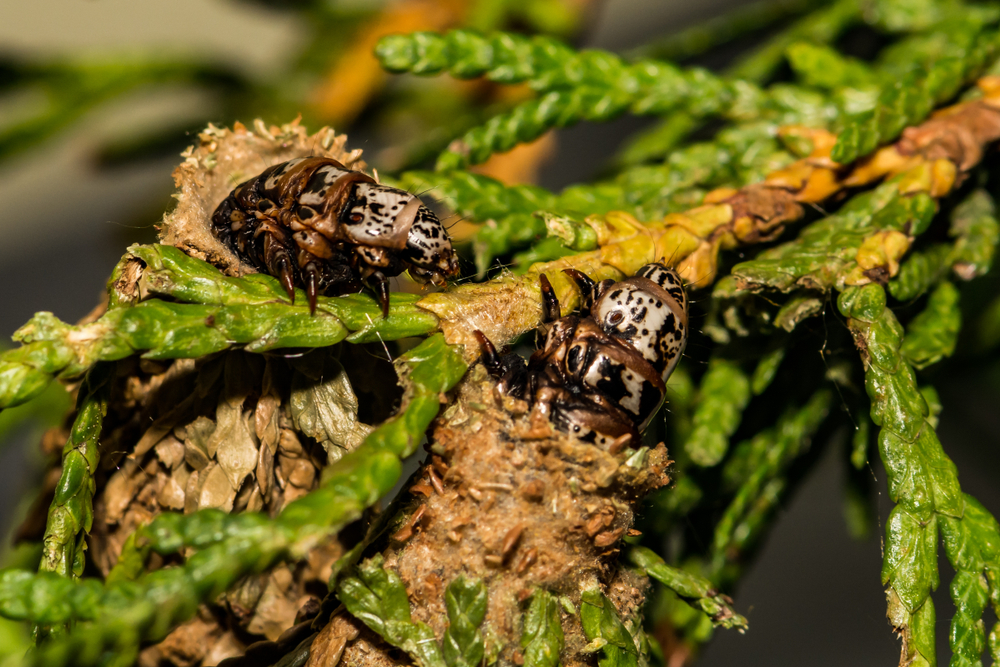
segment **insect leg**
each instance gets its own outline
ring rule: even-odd
[[[316,309],[318,291],[319,273],[315,263],[310,262],[303,269],[305,284],[305,291],[308,299],[310,310],[310,314],[314,314]]]
[[[264,264],[270,274],[278,278],[288,295],[290,300],[294,305],[295,273],[293,263],[284,243],[284,239],[280,230],[276,230],[270,225],[261,225],[255,234],[263,234],[263,254]]]
[[[501,393],[518,398],[524,398],[526,393],[528,377],[527,370],[523,360],[514,353],[500,355],[491,341],[479,329],[473,332],[481,350],[480,361],[492,378],[498,381],[497,387]]]
[[[542,306],[542,323],[550,323],[560,318],[561,314],[560,306],[556,295],[550,283],[545,275],[542,273],[539,277],[540,287],[543,305]]]
[[[581,310],[585,312],[589,312],[596,298],[597,284],[585,274],[576,269],[563,269],[563,272],[572,278],[579,288],[581,295]]]
[[[501,358],[492,342],[479,330],[475,330],[473,333],[479,344],[481,352],[481,362],[490,374],[490,375],[496,379],[503,375],[504,369],[501,360]]]
[[[388,278],[380,271],[374,271],[366,278],[366,282],[370,288],[374,290],[382,312],[383,318],[387,318],[389,313],[389,285]]]
[[[287,254],[282,250],[275,254],[271,262],[268,262],[268,269],[271,274],[277,277],[287,293],[292,304],[294,304],[295,299],[294,273],[291,261]]]

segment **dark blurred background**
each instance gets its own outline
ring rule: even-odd
[[[48,309],[67,322],[81,318],[97,304],[107,276],[129,243],[153,241],[153,226],[170,203],[171,173],[192,130],[210,118],[225,123],[232,116],[248,121],[260,110],[240,114],[212,87],[181,82],[153,87],[140,86],[82,114],[67,128],[0,162],[0,330],[7,337],[36,311]],[[751,622],[747,635],[718,630],[698,664],[712,667],[736,664],[806,665],[891,665],[898,659],[899,646],[885,619],[885,602],[880,580],[882,527],[892,505],[885,495],[885,476],[879,462],[870,466],[880,518],[878,530],[863,542],[850,538],[843,515],[847,432],[818,438],[818,460],[781,511],[773,531],[736,592],[736,606]],[[267,3],[179,0],[168,3],[137,3],[126,0],[40,0],[32,3],[0,2],[0,56],[17,60],[137,54],[206,60],[230,76],[243,76],[265,84],[299,58],[309,30],[306,14],[269,7]],[[939,432],[945,449],[958,466],[963,487],[996,515],[1000,510],[1000,412],[996,408],[1000,373],[995,362],[935,377],[944,407]],[[624,51],[742,4],[730,1],[610,0],[583,8],[572,38],[579,45]],[[645,120],[627,118],[607,125],[583,125],[557,133],[557,150],[540,171],[539,184],[553,189],[597,175],[626,135],[646,126]],[[21,429],[0,451],[0,534],[10,532],[19,503],[37,485],[42,462],[37,450],[37,431]],[[36,105],[46,103],[29,93],[0,97],[0,128],[13,126]],[[951,607],[947,592],[948,562],[942,557],[942,585],[936,594],[939,655],[946,656]],[[381,168],[380,145],[363,117],[352,125],[350,147],[364,148],[370,165]],[[336,4],[346,11],[369,12],[377,3],[354,0]],[[739,52],[735,48],[713,53],[709,65],[723,64]],[[144,134],[151,125],[165,128],[163,138]],[[295,114],[267,119],[284,123]]]

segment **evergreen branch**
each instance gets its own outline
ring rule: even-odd
[[[599,82],[585,83],[573,88],[552,90],[522,103],[509,112],[491,118],[486,124],[472,129],[456,140],[438,158],[435,169],[442,171],[465,168],[483,162],[495,153],[508,151],[517,145],[535,140],[550,129],[567,127],[581,121],[605,122],[628,112],[638,115],[663,115],[682,112],[695,119],[719,115],[751,121],[766,116],[780,117],[786,123],[802,123],[816,118],[804,116],[802,110],[821,116],[830,115],[826,107],[798,109],[785,106],[782,95],[770,96],[748,82],[722,80],[701,69],[683,73],[667,63],[646,62],[632,65],[633,72],[621,62],[620,78]],[[789,86],[780,92],[792,92]]]
[[[831,43],[852,25],[858,22],[862,15],[860,6],[852,0],[838,0],[829,6],[809,14],[773,37],[745,58],[740,58],[739,64],[727,71],[730,76],[760,83],[769,78],[785,59],[788,47],[797,42],[806,42],[814,44],[822,44]]]
[[[117,664],[130,665],[142,641],[159,639],[194,614],[199,602],[217,597],[243,576],[264,570],[281,559],[302,557],[319,541],[346,525],[392,489],[401,474],[400,459],[413,453],[440,406],[439,396],[457,383],[467,367],[439,336],[432,336],[397,361],[409,388],[403,411],[371,433],[362,445],[326,469],[320,488],[288,505],[275,520],[247,515],[229,516],[212,509],[186,516],[160,515],[137,538],[162,553],[188,546],[202,547],[181,567],[158,570],[129,581],[127,576],[112,577],[105,587],[93,580],[74,581],[43,572],[35,575],[9,569],[0,576],[0,615],[47,625],[86,620],[66,635],[45,644],[31,656],[29,664],[51,666],[100,664],[105,651],[114,651]]]
[[[782,154],[775,148],[764,151],[726,139],[748,133],[758,135],[763,128],[773,143],[774,127],[772,122],[727,130],[713,143],[694,146],[672,155],[667,165],[628,171],[609,184],[598,186],[597,202],[574,202],[572,196],[552,201],[552,195],[535,188],[530,191],[536,204],[547,203],[551,206],[512,211],[499,218],[494,208],[489,217],[481,217],[465,203],[476,201],[474,197],[456,197],[456,211],[473,219],[492,220],[477,240],[477,266],[481,275],[494,257],[538,236],[542,230],[540,222],[527,214],[540,210],[561,214],[581,213],[573,204],[588,203],[585,214],[603,213],[614,208],[629,211],[640,217],[656,217],[691,205],[704,190],[677,197],[696,185],[708,187],[740,186],[784,166]],[[834,149],[841,152],[845,143],[864,141],[867,151],[873,150],[882,140],[894,137],[907,124],[925,117],[934,104],[951,96],[959,86],[979,72],[993,51],[995,36],[981,35],[983,21],[967,21],[949,36],[950,51],[934,41],[935,49],[923,55],[928,71],[898,73],[891,66],[874,72],[857,62],[846,63],[831,51],[807,44],[797,44],[788,54],[808,82],[833,87],[849,82],[856,87],[858,80],[890,80],[882,101],[866,114],[880,113],[874,131],[851,138],[861,125],[857,122],[848,122]],[[560,126],[566,122],[559,110],[581,104],[600,121],[602,114],[624,112],[624,103],[608,102],[605,98],[624,99],[618,90],[606,92],[604,97],[578,86],[569,91],[551,91],[549,99],[528,101],[508,115],[495,117],[486,126],[474,129],[452,147],[458,152],[445,153],[437,168],[447,171],[486,159],[494,150],[506,150],[541,133],[553,122]],[[810,99],[807,93],[787,86],[777,86],[765,97],[742,87],[732,101],[739,116],[745,119],[764,113],[784,124],[829,124],[842,114],[840,110],[829,108],[822,98]],[[900,78],[915,77],[932,87],[924,95],[906,93],[912,97],[899,103],[892,96],[901,85]],[[755,156],[756,168],[733,174],[727,173],[746,155]],[[523,187],[512,191],[509,199],[519,200]],[[981,48],[970,48],[968,42],[980,37]],[[436,178],[423,176],[424,182],[435,183]],[[572,195],[586,190],[574,187]],[[887,123],[899,126],[890,132]],[[603,101],[584,99],[595,95]],[[709,109],[704,113],[716,113],[720,109]]]
[[[888,283],[888,288],[891,295],[899,301],[910,301],[919,297],[945,277],[951,268],[954,251],[953,247],[947,244],[934,244],[921,251],[913,252],[901,265],[898,275]]]
[[[765,117],[787,124],[826,124],[840,112],[820,96],[811,95],[784,84],[766,92],[750,81],[720,77],[700,68],[683,69],[666,62],[643,60],[630,65],[615,55],[599,51],[576,52],[547,38],[532,39],[501,33],[490,38],[460,30],[444,34],[420,33],[383,38],[378,50],[384,66],[396,72],[437,73],[447,69],[459,77],[481,76],[506,83],[526,82],[540,95],[522,103],[509,112],[493,117],[484,125],[469,131],[438,158],[437,171],[446,171],[481,163],[492,154],[535,139],[550,128],[567,126],[581,120],[604,121],[629,111],[641,115],[683,115],[687,120],[667,134],[671,142],[691,128],[694,119],[722,115],[745,121]]]
[[[723,470],[723,478],[728,486],[736,487],[736,494],[716,525],[712,548],[711,565],[713,581],[728,581],[732,574],[725,569],[743,554],[759,536],[766,519],[778,504],[786,482],[784,477],[791,463],[808,448],[812,436],[826,418],[832,398],[831,391],[819,390],[800,409],[788,409],[779,419],[776,425],[758,434],[752,440],[739,444]]]
[[[695,105],[717,106],[720,102],[709,100],[709,93],[724,90],[727,84],[707,70],[696,68],[686,70],[662,61],[643,60],[630,65],[613,53],[597,50],[577,51],[557,40],[543,36],[530,37],[501,32],[489,36],[466,30],[452,30],[444,34],[425,32],[389,36],[381,39],[375,53],[385,69],[391,72],[435,75],[446,71],[457,78],[482,78],[504,84],[526,83],[536,92],[570,91],[586,88],[609,91],[616,90],[622,95],[631,96],[638,92],[647,99],[642,105],[649,108],[647,112],[663,114],[683,103],[677,100],[697,96]]]
[[[584,633],[594,650],[600,650],[603,654],[598,660],[599,667],[638,667],[638,652],[634,639],[621,620],[612,602],[598,589],[583,590],[581,597],[580,618]]]
[[[251,539],[229,540],[204,549],[189,558],[184,567],[168,568],[148,574],[136,581],[104,587],[94,580],[73,581],[48,572],[34,574],[9,569],[0,576],[0,607],[4,616],[50,625],[83,620],[92,621],[78,624],[67,634],[43,644],[25,662],[30,665],[105,665],[105,651],[115,656],[114,664],[128,665],[135,659],[142,640],[162,639],[173,627],[193,616],[200,601],[214,598],[232,586],[243,576],[264,570],[288,552],[292,535],[276,525]]]
[[[483,662],[485,654],[484,641],[480,629],[486,617],[488,597],[486,585],[480,580],[466,580],[463,575],[450,582],[445,592],[445,602],[449,623],[442,640],[442,651],[445,662],[449,667],[476,667]]]
[[[432,629],[424,623],[412,621],[409,602],[405,588],[397,573],[384,567],[382,554],[377,554],[355,568],[354,576],[344,577],[337,586],[337,595],[349,612],[382,637],[386,642],[403,650],[421,667],[447,667]]]
[[[126,544],[116,565],[107,578],[108,584],[120,580],[132,580],[140,575],[149,551],[164,555],[179,553],[186,549],[203,549],[223,541],[247,539],[265,533],[273,521],[264,515],[256,513],[231,514],[215,508],[206,508],[188,515],[169,512],[160,514],[149,524],[141,526],[135,532],[130,544]]]
[[[799,286],[824,290],[894,277],[899,270],[899,260],[908,248],[912,238],[926,229],[936,209],[935,199],[945,196],[954,188],[960,173],[969,169],[980,159],[985,145],[1000,137],[1000,122],[991,92],[987,92],[988,100],[970,102],[954,107],[955,115],[934,118],[911,130],[896,145],[883,148],[856,168],[842,183],[847,186],[869,182],[890,175],[890,181],[873,191],[856,197],[837,214],[813,223],[796,240],[760,254],[755,260],[737,265],[732,271],[745,287],[767,286],[787,291]],[[933,253],[913,266],[896,289],[901,295],[912,296],[926,288],[937,272],[937,255]],[[987,77],[981,80],[983,90],[991,91],[996,79]]]
[[[911,321],[900,349],[902,355],[915,369],[922,369],[937,362],[953,353],[956,345],[961,322],[958,289],[951,283],[946,281],[939,284],[930,296],[926,308]]]
[[[112,365],[99,366],[89,372],[80,391],[76,417],[62,455],[62,471],[48,513],[39,571],[54,572],[63,577],[76,579],[82,574],[84,563],[84,534],[90,531],[93,519],[93,496],[97,486],[94,477],[100,457],[99,447],[103,421],[107,412]],[[37,626],[35,633],[37,639],[63,634],[67,628]]]
[[[772,382],[785,356],[786,348],[782,345],[763,355],[757,365],[751,378],[750,385],[753,395],[759,395],[763,393]],[[775,319],[776,326],[780,326],[777,315]],[[812,309],[812,304],[808,304],[808,308]],[[793,319],[786,314],[786,318]],[[794,319],[795,323],[800,320]]]
[[[709,580],[687,571],[669,566],[656,554],[651,550],[640,546],[634,546],[629,549],[628,559],[648,575],[676,593],[681,600],[705,613],[715,625],[727,628],[738,628],[741,632],[748,627],[747,620],[733,609],[732,600],[718,591]]]
[[[981,612],[975,587],[978,549],[987,573],[1000,567],[1000,560],[997,556],[996,521],[960,490],[954,465],[945,454],[931,424],[925,420],[931,415],[925,398],[918,392],[913,370],[902,355],[903,329],[886,305],[885,291],[875,284],[844,290],[837,302],[862,353],[866,369],[866,387],[872,402],[872,422],[882,427],[878,444],[888,475],[890,498],[897,503],[887,525],[885,559],[882,578],[889,596],[889,619],[904,635],[904,659],[934,665],[934,609],[928,593],[938,584],[936,549],[937,528],[941,526],[947,553],[957,572],[951,588],[957,609],[952,636],[953,647],[960,658],[983,645],[976,640],[979,619],[972,616]]]
[[[564,642],[564,635],[561,623],[559,605],[553,595],[539,588],[533,592],[528,610],[523,616],[523,625],[520,643],[523,653],[525,667],[557,667]]]
[[[956,609],[948,639],[953,655],[952,664],[974,665],[978,663],[986,647],[985,627],[982,618],[987,604],[991,599],[995,612],[1000,604],[1000,527],[990,513],[972,497],[965,494],[965,512],[960,520],[943,514],[938,520],[946,555],[956,571],[949,590]]]
[[[997,219],[996,207],[992,197],[983,189],[977,189],[955,208],[952,218],[949,235],[956,239],[954,251],[949,260],[956,274],[964,280],[984,275],[990,270],[998,242],[1000,242],[1000,223]]]
[[[819,203],[846,188],[867,185],[889,176],[892,181],[855,201],[841,215],[856,211],[853,225],[875,233],[858,238],[856,229],[844,231],[857,249],[853,258],[839,255],[816,257],[810,246],[798,240],[770,251],[794,272],[794,276],[761,265],[762,259],[738,265],[733,271],[749,285],[778,285],[790,290],[799,280],[825,288],[841,279],[858,283],[895,277],[899,258],[909,245],[909,236],[894,227],[910,221],[909,234],[919,234],[930,220],[937,199],[952,191],[959,175],[969,170],[981,159],[985,145],[1000,138],[1000,78],[986,76],[978,82],[984,98],[963,103],[909,131],[899,143],[883,148],[843,177],[839,165],[828,160],[834,137],[826,131],[789,129],[813,146],[811,155],[769,175],[764,181],[736,190],[721,188],[706,195],[703,205],[644,225],[622,212],[590,217],[583,222],[594,229],[598,249],[530,267],[524,276],[499,278],[482,284],[460,286],[422,299],[418,304],[441,318],[440,326],[450,342],[476,347],[473,331],[478,329],[500,345],[537,326],[541,310],[536,276],[546,272],[564,309],[575,307],[578,295],[574,286],[560,274],[562,268],[575,268],[597,279],[619,279],[653,260],[672,262],[689,284],[699,285],[714,280],[720,250],[770,240],[783,230],[783,226],[804,216],[803,203]],[[814,234],[838,232],[822,225]],[[753,274],[747,267],[762,267]],[[802,247],[801,258],[793,252]]]
[[[692,429],[684,443],[685,451],[695,465],[709,467],[718,464],[725,456],[730,438],[739,424],[743,411],[750,399],[751,391],[749,379],[736,363],[717,357],[713,357],[702,380],[692,421]]]
[[[917,298],[939,282],[952,270],[961,279],[968,280],[985,274],[989,271],[1000,235],[1000,223],[996,218],[995,206],[992,198],[984,189],[976,189],[953,210],[949,235],[956,239],[954,245],[936,244],[914,253],[901,264],[899,274],[887,285],[893,297],[901,301],[907,301]]]
[[[895,138],[908,126],[926,117],[935,106],[951,98],[966,84],[981,74],[996,56],[1000,40],[1000,33],[985,30],[981,20],[956,23],[953,30],[939,35],[946,38],[950,47],[944,54],[937,50],[921,63],[918,55],[915,63],[913,52],[907,55],[908,67],[916,67],[881,87],[875,107],[845,119],[844,128],[830,157],[839,163],[849,163],[875,150],[879,145]]]
[[[151,359],[197,358],[237,346],[255,352],[292,347],[326,347],[345,339],[355,343],[395,339],[428,333],[436,329],[437,319],[415,306],[419,296],[395,293],[391,296],[389,317],[383,319],[375,299],[365,294],[319,298],[315,315],[310,315],[305,294],[299,289],[295,304],[290,304],[277,279],[259,273],[240,278],[225,276],[206,262],[190,257],[172,246],[132,246],[130,253],[147,264],[141,287],[151,293],[191,303],[179,303],[152,298],[130,307],[114,307],[92,324],[74,326],[61,322],[50,313],[38,313],[13,336],[24,345],[0,354],[0,408],[17,405],[40,393],[53,376],[75,378],[100,361],[115,361],[137,353]]]
[[[301,288],[296,290],[294,304],[287,303],[287,295],[277,279],[265,274],[251,274],[240,278],[227,276],[208,263],[190,256],[174,246],[156,244],[148,246],[136,245],[129,248],[129,255],[142,261],[146,266],[141,277],[141,289],[154,296],[165,297],[185,303],[232,307],[237,314],[236,307],[252,307],[255,314],[267,307],[278,307],[274,312],[287,319],[276,319],[276,330],[271,338],[248,346],[252,351],[282,347],[318,347],[330,343],[322,343],[324,336],[336,336],[333,323],[315,323],[311,320],[302,321],[301,315],[308,312],[307,301]],[[347,342],[362,343],[396,339],[429,333],[435,329],[436,320],[413,305],[419,297],[402,293],[392,293],[389,316],[382,319],[380,307],[375,299],[366,293],[335,297],[318,297],[315,318],[321,317],[320,313],[335,317],[350,334],[346,338]],[[301,336],[306,342],[298,344],[291,341],[280,343],[276,339],[287,338],[293,335]],[[312,335],[318,336],[318,343],[310,346],[308,338]]]
[[[745,289],[764,286],[786,292],[801,287],[824,291],[847,284],[862,284],[882,275],[895,275],[899,270],[899,260],[910,246],[911,236],[926,230],[936,210],[933,198],[922,192],[914,196],[902,195],[894,181],[855,197],[836,214],[822,219],[806,227],[795,240],[761,253],[753,260],[739,264],[731,271]]]
[[[508,113],[496,116],[455,142],[438,160],[437,170],[449,170],[483,162],[494,152],[509,150],[518,143],[531,141],[552,127],[564,127],[582,120],[600,121],[610,119],[628,110],[641,115],[665,115],[682,109],[697,117],[718,114],[738,107],[741,114],[763,102],[762,92],[749,82],[725,80],[701,68],[683,69],[668,63],[649,60],[629,64],[614,54],[593,50],[578,52],[547,37],[528,38],[502,32],[489,37],[462,30],[455,30],[442,35],[418,33],[385,37],[375,51],[388,71],[436,74],[446,70],[458,78],[482,77],[504,83],[526,83],[541,96],[525,102]]]
[[[761,122],[721,131],[713,141],[695,144],[675,151],[664,165],[637,166],[624,172],[612,180],[591,186],[573,186],[556,195],[535,186],[506,186],[490,178],[462,171],[432,172],[408,172],[400,178],[400,185],[414,192],[428,191],[463,217],[485,223],[478,231],[475,242],[477,267],[482,275],[495,257],[539,238],[545,231],[544,215],[584,216],[622,210],[643,218],[655,218],[688,208],[702,199],[707,189],[722,186],[740,186],[761,178],[770,172],[786,166],[795,159],[787,150],[773,123]],[[593,248],[570,246],[578,250]]]
[[[726,76],[761,85],[787,60],[789,46],[799,42],[817,45],[831,43],[842,33],[861,18],[860,8],[855,0],[839,0],[828,7],[812,12],[765,42],[724,72]],[[670,155],[672,150],[693,130],[698,126],[698,120],[688,113],[673,113],[652,128],[633,137],[620,152],[619,162],[625,165],[633,165]],[[726,21],[730,15],[735,23],[744,11],[756,21],[767,21],[768,13],[756,9],[760,3],[756,3],[731,12],[720,19]],[[782,5],[791,10],[794,4]],[[789,93],[790,89],[784,87],[782,92]],[[671,59],[663,54],[660,58]]]

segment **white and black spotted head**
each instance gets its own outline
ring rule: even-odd
[[[685,315],[688,309],[688,304],[686,292],[683,282],[677,271],[662,264],[653,262],[644,266],[636,273],[636,277],[649,279],[663,289],[673,298]]]
[[[443,285],[446,278],[456,277],[459,272],[457,258],[452,247],[450,237],[441,221],[427,206],[420,204],[416,209],[412,225],[407,236],[406,248],[402,252],[400,257],[410,265],[409,273],[415,280]]]
[[[386,247],[400,251],[398,255],[408,268],[412,277],[419,281],[444,285],[445,279],[458,275],[458,264],[447,231],[434,213],[416,197],[406,191],[374,183],[358,183],[354,188],[350,203],[345,212],[345,225],[349,238],[358,244]]]
[[[665,382],[676,365],[686,345],[688,333],[687,300],[679,277],[674,271],[659,264],[651,264],[643,267],[635,277],[616,283],[602,294],[591,309],[591,314],[605,332],[636,350],[659,371]]]

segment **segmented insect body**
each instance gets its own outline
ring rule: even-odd
[[[639,442],[639,435],[665,399],[665,384],[686,346],[688,329],[686,292],[677,272],[655,262],[641,268],[635,276],[619,282],[607,280],[597,284],[578,271],[566,270],[579,286],[583,296],[580,314],[561,317],[558,301],[544,274],[540,278],[543,301],[544,342],[525,366],[515,355],[499,356],[490,341],[478,331],[485,366],[498,381],[500,391],[526,400],[549,417],[557,428],[598,444]]]
[[[380,184],[364,173],[349,170],[333,158],[307,157],[276,164],[236,187],[211,216],[213,233],[243,261],[278,278],[294,302],[294,288],[301,285],[309,298],[310,310],[314,312],[318,293],[344,293],[366,285],[375,291],[385,316],[388,312],[388,279],[408,269],[414,279],[439,285],[458,274],[458,264],[447,232],[435,214],[410,193]]]

